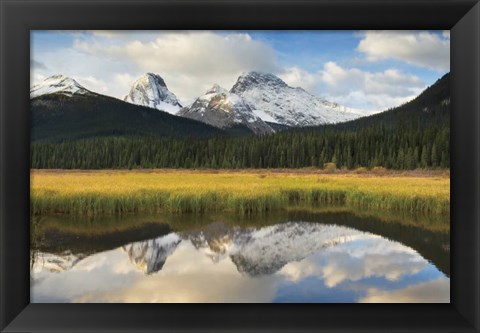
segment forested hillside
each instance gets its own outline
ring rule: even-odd
[[[190,137],[210,137],[224,133],[219,129],[200,122],[171,115],[167,113],[146,107],[132,104],[110,97],[93,93],[82,95],[78,94],[67,96],[63,94],[48,94],[33,98],[31,102],[31,122],[32,130],[31,135],[32,141],[41,140],[47,140],[51,142],[57,142],[92,137],[121,136]]]

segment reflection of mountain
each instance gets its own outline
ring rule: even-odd
[[[254,276],[266,275],[275,273],[288,263],[301,260],[313,253],[353,239],[359,232],[353,229],[331,225],[301,222],[290,222],[262,228],[234,228],[223,223],[217,222],[208,225],[199,230],[192,231],[179,234],[174,233],[152,240],[133,243],[122,247],[128,255],[130,261],[143,273],[150,274],[161,270],[165,262],[181,242],[189,242],[198,250],[202,252],[214,262],[218,262],[224,258],[229,257],[236,266],[239,272]]]
[[[156,238],[157,233],[135,237],[115,235],[116,241],[105,249],[113,249],[130,240],[129,244],[121,247],[128,257],[130,262],[142,273],[151,274],[162,269],[168,257],[173,255],[178,246],[193,246],[198,251],[216,263],[226,260],[233,262],[238,271],[249,276],[259,276],[273,274],[289,263],[298,262],[311,255],[343,243],[348,243],[365,236],[374,237],[370,232],[403,242],[406,242],[394,235],[408,235],[410,241],[407,245],[416,249],[435,246],[437,239],[432,237],[437,234],[423,233],[422,240],[425,244],[417,244],[415,240],[416,233],[405,227],[376,222],[369,219],[352,219],[351,215],[344,215],[335,214],[330,217],[326,215],[307,217],[294,217],[293,220],[322,220],[329,223],[299,222],[291,222],[262,227],[241,227],[219,222],[211,223],[192,230],[169,234]],[[53,248],[42,248],[34,260],[32,269],[37,272],[43,270],[60,272],[72,268],[79,261],[93,252],[81,247],[71,251],[59,250],[56,255]],[[54,234],[58,245],[59,239],[70,242],[73,238]],[[102,247],[108,240],[104,235],[101,239]],[[394,234],[387,231],[396,227]],[[438,257],[445,256],[443,251]],[[444,243],[442,238],[440,244]]]
[[[35,252],[32,256],[31,268],[33,272],[49,271],[50,272],[62,272],[68,270],[72,268],[79,262],[87,256],[82,254],[73,254],[70,252],[66,252],[58,254],[49,253],[41,252]]]
[[[145,274],[150,274],[161,270],[167,259],[174,251],[181,240],[179,238],[176,234],[172,233],[156,239],[133,243],[122,247],[122,248],[128,255],[130,261],[141,271]]]
[[[219,261],[221,257],[227,253],[228,246],[232,243],[235,232],[242,232],[235,228],[235,229],[230,226],[220,222],[215,222],[203,227],[200,231],[186,232],[182,233],[182,238],[189,240],[193,244],[195,248],[204,250],[209,249],[204,253],[208,256],[215,262]]]
[[[232,228],[224,224],[218,223],[211,224],[202,230],[195,233],[186,233],[181,235],[190,240],[197,249],[208,249],[205,254],[211,257],[213,261],[218,261],[221,256],[228,255],[240,272],[253,276],[273,274],[289,262],[298,261],[317,251],[345,242],[359,234],[357,230],[331,225],[325,225],[314,223],[291,222],[262,228],[250,228],[246,229]]]
[[[348,241],[354,238],[359,232],[353,229],[349,229],[332,225],[326,225],[311,223],[291,222],[255,230],[248,234],[241,234],[235,241],[235,245],[230,256],[240,272],[244,272],[252,276],[256,276],[270,274],[274,273],[290,262],[301,260],[313,253],[329,248]]]

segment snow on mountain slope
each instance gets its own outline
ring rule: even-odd
[[[310,94],[301,88],[293,88],[274,75],[265,73],[255,72],[249,72],[241,75],[229,92],[239,95],[245,99],[255,114],[265,121],[274,122],[291,126],[308,126],[349,121],[367,115],[364,111],[349,108],[333,103]]]
[[[210,125],[224,129],[237,125],[243,125],[247,127],[256,134],[270,133],[274,130],[259,117],[253,113],[249,105],[242,98],[235,94],[231,93],[217,85],[213,85],[204,95],[197,98],[191,106],[181,109],[176,115],[185,117],[206,123]]]
[[[33,86],[30,90],[30,98],[34,98],[42,95],[58,93],[68,96],[71,96],[75,94],[92,94],[92,92],[86,89],[73,79],[62,75],[54,75],[47,78],[39,84]]]
[[[124,101],[134,104],[145,106],[168,112],[171,114],[176,114],[178,110],[180,110],[182,106],[173,93],[169,91],[164,80],[159,75],[151,73],[146,73],[137,80],[133,84],[128,95],[124,96]]]

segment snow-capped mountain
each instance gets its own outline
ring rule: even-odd
[[[173,93],[169,91],[163,78],[157,74],[151,73],[146,73],[133,83],[129,93],[124,97],[124,101],[134,104],[145,106],[168,112],[171,114],[176,114],[178,110],[180,110],[182,106]]]
[[[200,121],[213,126],[224,129],[237,125],[243,125],[250,129],[253,133],[258,134],[270,133],[274,130],[254,113],[250,107],[243,98],[222,88],[216,84],[203,95],[197,98],[193,104],[180,110],[177,115]]]
[[[54,75],[47,78],[39,84],[33,86],[30,90],[30,98],[34,98],[43,95],[58,93],[56,94],[62,94],[67,96],[71,96],[75,94],[81,95],[94,94],[85,88],[73,79],[62,75]]]
[[[139,270],[145,274],[151,274],[161,270],[167,259],[175,250],[180,241],[179,237],[174,232],[167,235],[156,239],[145,241],[137,242],[121,247],[128,255],[130,262],[136,266]]]
[[[249,72],[241,75],[229,92],[239,95],[245,99],[255,114],[265,121],[277,123],[290,126],[309,126],[349,121],[366,115],[364,111],[349,108],[333,103],[310,94],[301,88],[293,88],[274,75],[265,73],[255,72]]]

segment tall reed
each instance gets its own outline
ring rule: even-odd
[[[450,210],[450,179],[445,177],[379,176],[374,177],[355,174],[343,175],[324,175],[285,173],[231,172],[212,173],[208,172],[188,171],[157,170],[148,172],[142,171],[33,171],[31,175],[31,215],[52,214],[65,214],[93,216],[100,214],[118,214],[138,212],[203,213],[210,212],[233,212],[241,214],[249,214],[284,209],[293,205],[325,206],[331,204],[344,204],[375,209],[434,214],[448,214]]]

